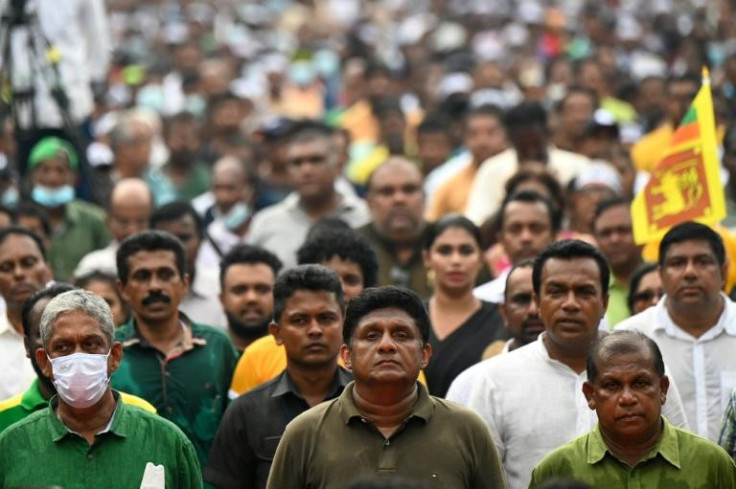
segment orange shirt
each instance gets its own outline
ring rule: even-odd
[[[446,214],[455,213],[463,213],[465,209],[470,191],[472,187],[477,169],[472,163],[463,168],[441,185],[435,192],[429,204],[424,217],[429,221],[433,222],[438,220]]]

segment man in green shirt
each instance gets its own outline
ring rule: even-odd
[[[611,329],[617,324],[631,315],[627,302],[631,277],[642,262],[642,246],[637,246],[634,240],[630,208],[630,202],[622,198],[617,197],[602,202],[596,209],[593,224],[594,236],[602,253],[609,262],[611,270],[611,280],[609,286],[609,302],[606,314],[607,323]]]
[[[117,252],[117,267],[121,293],[132,309],[132,320],[116,329],[116,339],[122,342],[125,355],[118,370],[112,377],[112,384],[115,388],[141,397],[154,405],[160,415],[176,424],[187,435],[194,445],[201,464],[206,464],[211,446],[228,401],[228,391],[237,359],[237,353],[225,332],[216,328],[195,323],[178,311],[189,285],[184,247],[179,240],[169,233],[161,231],[145,231],[125,239]]]
[[[47,211],[52,229],[51,246],[48,253],[48,260],[52,267],[55,279],[63,281],[70,280],[77,264],[87,253],[106,247],[110,240],[105,224],[105,214],[100,208],[75,198],[74,186],[77,180],[78,158],[70,144],[58,138],[50,137],[42,140],[31,150],[28,163],[33,186],[31,194],[32,199]]]
[[[56,390],[51,380],[45,377],[35,358],[35,351],[39,348],[43,348],[40,336],[40,326],[41,316],[46,305],[55,297],[76,288],[67,284],[59,283],[47,287],[38,291],[25,301],[21,315],[23,327],[23,341],[27,355],[37,377],[25,391],[0,403],[0,433],[13,424],[29,416],[33,413],[48,407],[49,401],[56,394]],[[152,413],[157,411],[146,400],[120,392],[120,398],[123,403],[134,405]]]
[[[202,488],[201,475],[194,448],[181,431],[169,422],[141,409],[121,402],[120,394],[109,388],[109,375],[119,367],[123,346],[113,340],[114,327],[109,306],[98,296],[82,290],[72,290],[58,296],[49,302],[42,315],[40,328],[43,347],[35,351],[36,360],[45,377],[52,379],[58,393],[51,401],[48,408],[34,413],[10,427],[0,435],[0,487],[35,486],[59,486],[68,489],[107,487],[112,488],[151,487]]]
[[[736,464],[722,448],[707,440],[673,426],[661,416],[661,407],[665,403],[670,380],[664,373],[664,364],[661,353],[655,342],[641,333],[629,331],[617,331],[599,341],[589,354],[587,366],[588,379],[582,387],[590,409],[596,411],[599,422],[593,431],[566,444],[546,456],[533,470],[530,489],[540,487],[545,481],[556,478],[574,479],[600,489],[661,487],[696,488],[736,488]]]
[[[277,449],[267,484],[268,489],[301,489],[306,488],[341,489],[359,477],[378,474],[384,476],[395,475],[425,483],[435,487],[477,489],[506,488],[506,483],[498,452],[483,421],[475,414],[458,405],[429,395],[427,389],[417,382],[420,369],[426,366],[432,352],[429,340],[430,323],[427,312],[417,294],[407,289],[389,286],[367,289],[351,300],[347,308],[343,329],[343,343],[340,354],[346,366],[352,370],[355,381],[347,385],[338,398],[318,405],[295,418],[286,428]]]

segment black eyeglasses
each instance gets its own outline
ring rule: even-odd
[[[664,290],[660,289],[656,291],[650,290],[644,290],[637,293],[633,295],[632,299],[634,303],[639,302],[652,302],[656,298],[658,301],[664,294]]]

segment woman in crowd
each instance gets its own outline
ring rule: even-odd
[[[628,301],[628,305],[632,315],[637,314],[652,306],[656,305],[664,294],[657,264],[651,263],[644,263],[633,273],[630,283]]]
[[[433,354],[425,371],[430,394],[444,396],[455,377],[470,366],[480,361],[485,348],[494,341],[509,338],[496,304],[479,301],[472,293],[477,277],[483,266],[480,231],[470,220],[455,214],[451,214],[442,218],[427,231],[424,255],[424,262],[433,283],[433,294],[427,303],[432,323],[430,338]]]

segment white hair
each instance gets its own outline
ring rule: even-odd
[[[80,312],[92,318],[97,320],[103,333],[107,338],[111,346],[113,342],[114,328],[112,313],[107,303],[97,295],[81,289],[76,289],[61,294],[52,299],[45,307],[41,317],[40,326],[40,331],[43,347],[47,349],[48,341],[52,335],[55,323],[59,315],[72,312]]]

